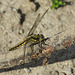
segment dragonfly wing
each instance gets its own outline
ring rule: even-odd
[[[38,14],[38,16],[35,21],[35,22],[32,27],[28,34],[28,36],[33,34],[37,27],[38,26],[37,23],[40,17],[40,14]]]
[[[46,14],[49,9],[49,7],[41,17],[40,18],[40,13],[38,16],[35,21],[35,22],[32,27],[28,34],[29,35],[33,34],[39,24],[43,18],[45,14]]]

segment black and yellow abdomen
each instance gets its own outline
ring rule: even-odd
[[[20,43],[13,47],[8,50],[11,51],[12,51],[20,47],[26,43],[26,41],[24,41]]]

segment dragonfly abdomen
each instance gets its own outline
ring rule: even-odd
[[[18,48],[26,43],[26,41],[24,41],[20,43],[13,47],[8,50],[11,51],[12,51]]]

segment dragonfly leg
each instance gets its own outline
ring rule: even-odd
[[[42,42],[40,40],[39,47],[42,48]]]
[[[31,43],[30,48],[31,46],[32,54],[35,52],[33,52],[34,50],[34,45],[38,44],[38,42],[34,43]]]
[[[35,43],[31,43],[30,47],[35,45],[39,43],[37,42]]]
[[[31,49],[32,53],[31,51],[31,56],[34,52],[34,44],[32,43],[33,44],[29,45]]]
[[[46,41],[43,41],[42,44],[45,45],[50,46],[44,42]]]
[[[50,38],[45,38],[42,42],[43,46],[44,45],[50,46],[44,42]]]
[[[24,46],[24,51],[23,49],[24,53],[24,62],[25,64],[25,60],[26,52],[26,43]]]

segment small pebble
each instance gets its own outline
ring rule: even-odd
[[[12,43],[12,41],[9,41],[9,43]]]
[[[20,34],[24,33],[24,29],[20,29],[19,31],[19,35]]]
[[[14,11],[18,10],[16,8],[12,7],[10,8]]]
[[[24,70],[28,73],[32,72],[30,71],[32,70],[28,68],[24,68]]]
[[[59,75],[59,72],[57,71],[52,71],[51,70],[50,75]]]
[[[67,61],[65,64],[66,65],[68,65]]]
[[[14,4],[16,0],[14,0],[10,2],[10,4]]]
[[[61,72],[63,73],[59,73],[62,75],[68,75],[64,72]]]

